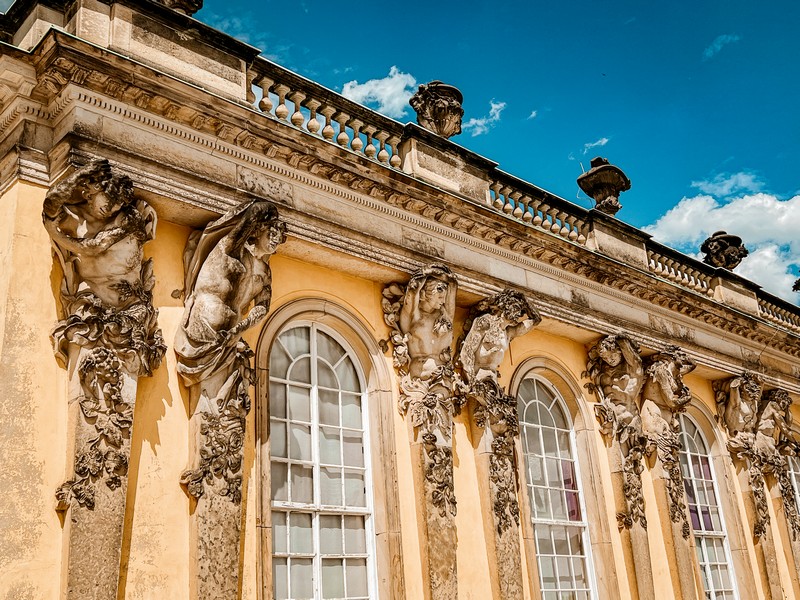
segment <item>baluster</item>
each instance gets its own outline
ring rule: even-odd
[[[559,224],[557,219],[557,215],[559,211],[555,208],[551,208],[548,212],[548,214],[551,218],[551,224],[549,229],[553,233],[558,233],[561,228]]]
[[[586,237],[583,232],[584,232],[586,226],[585,221],[580,219],[576,219],[577,229],[577,233],[578,233],[576,241],[580,244],[586,244]]]
[[[273,80],[267,77],[262,77],[257,84],[262,89],[262,97],[257,107],[264,113],[271,113],[273,106],[269,94],[270,87],[274,84]]]
[[[533,224],[540,227],[545,228],[550,227],[545,223],[546,219],[547,211],[551,208],[546,203],[540,200],[541,201],[537,201],[537,213],[533,220]]]
[[[530,204],[532,199],[529,195],[523,196],[521,201],[523,209],[522,220],[529,223],[532,220],[533,216],[531,213]]]
[[[494,204],[494,208],[498,210],[498,211],[502,211],[507,203],[507,195],[510,190],[507,186],[503,186],[499,188],[499,192],[495,199]]]
[[[388,138],[387,142],[391,147],[392,151],[392,155],[389,161],[389,163],[392,167],[396,169],[400,168],[402,162],[399,153],[399,148],[400,138],[396,136],[392,136]]]
[[[353,138],[350,146],[352,150],[358,153],[361,151],[364,146],[364,143],[360,136],[360,131],[364,124],[363,122],[357,119],[353,119],[349,124],[353,131]]]
[[[521,204],[522,193],[517,191],[513,191],[511,195],[513,202],[512,216],[518,219],[522,218],[523,210]]]
[[[577,217],[573,216],[567,216],[565,220],[569,227],[568,239],[572,241],[576,241],[578,237],[578,233],[576,230],[576,225]]]
[[[379,151],[377,155],[378,162],[386,164],[389,160],[389,154],[386,148],[386,141],[389,135],[388,133],[382,131],[375,133],[375,139],[377,139],[379,143]]]
[[[652,254],[655,265],[654,271],[657,275],[662,276],[664,270],[662,260],[662,256],[655,252]]]
[[[490,190],[492,193],[489,199],[489,205],[494,208],[497,208],[498,206],[502,206],[502,204],[498,204],[500,196],[500,192],[501,184],[495,181],[490,186]]]
[[[289,111],[285,104],[287,94],[290,90],[290,88],[283,84],[274,85],[274,92],[277,94],[279,103],[275,110],[275,114],[281,121],[286,121]]]
[[[373,136],[377,130],[377,128],[371,125],[366,125],[362,129],[367,138],[367,142],[364,148],[364,153],[368,158],[373,159],[375,158],[377,151],[376,147],[373,143]]]
[[[296,91],[289,94],[288,97],[294,104],[295,110],[290,119],[292,124],[299,128],[304,124],[305,118],[300,109],[301,108],[301,104],[306,97],[305,93],[298,91]]]
[[[321,125],[317,117],[317,110],[321,107],[321,102],[311,99],[304,105],[309,109],[310,113],[309,119],[306,125],[306,129],[315,136],[320,129]]]
[[[335,108],[325,104],[319,112],[326,118],[325,125],[322,130],[322,135],[324,139],[328,141],[332,141],[335,133],[334,127],[333,129],[332,124],[332,117],[336,111]]]
[[[507,197],[509,201],[504,209],[506,213],[510,213],[514,216],[518,216],[517,212],[521,215],[521,209],[519,209],[519,200],[521,196],[521,192],[514,191],[512,190]]]
[[[334,121],[338,123],[339,127],[339,132],[336,137],[336,143],[345,148],[348,144],[350,139],[346,129],[346,124],[350,117],[348,114],[341,112],[337,112],[334,116]]]
[[[249,69],[246,74],[247,87],[246,94],[247,101],[251,104],[255,103],[256,96],[252,89],[254,85],[255,78],[257,77],[257,73]]]
[[[569,235],[569,229],[567,226],[567,221],[568,215],[564,212],[559,212],[557,216],[562,225],[558,232],[561,237],[567,238]]]

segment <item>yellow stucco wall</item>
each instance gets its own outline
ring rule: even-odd
[[[53,357],[49,333],[56,321],[60,269],[55,266],[40,214],[46,188],[19,182],[0,197],[0,259],[4,267],[0,275],[0,472],[0,599],[56,600],[59,596],[62,574],[62,525],[54,508],[54,491],[63,481],[67,467],[66,376]],[[124,599],[187,598],[190,580],[189,499],[178,483],[188,460],[189,394],[178,380],[172,343],[183,313],[183,301],[172,294],[183,287],[182,253],[190,229],[161,220],[154,240],[144,248],[153,259],[156,278],[154,301],[168,349],[163,365],[149,378],[140,379],[132,439],[124,545],[122,550]],[[454,443],[455,487],[457,502],[459,600],[483,600],[492,596],[475,453],[476,442],[465,412],[455,419]],[[381,306],[382,284],[283,256],[280,252],[270,260],[273,272],[273,311],[299,298],[327,299],[339,304],[365,325],[376,340],[387,337]],[[396,392],[391,410],[394,433],[405,586],[408,599],[422,598],[423,571],[408,426],[396,409]],[[612,481],[606,446],[594,423],[591,395],[584,390],[572,403],[577,406],[599,464],[581,465],[583,479],[591,468],[595,473],[597,501],[610,533],[609,559],[620,586],[617,597],[630,598],[629,570],[616,526]],[[530,358],[546,358],[558,364],[579,390],[583,390],[587,348],[582,343],[550,334],[542,326],[513,342],[501,368],[502,382],[508,386],[516,370]],[[242,582],[243,599],[258,598],[257,470],[255,459],[255,409],[248,418]],[[756,596],[765,592],[765,574],[760,571],[736,471],[720,474],[737,493],[734,512],[725,518],[743,528],[749,565],[756,573]],[[653,535],[650,546],[657,589],[670,598],[673,589],[664,545]],[[651,531],[661,531],[662,516],[657,513],[653,479],[646,468],[642,476]],[[710,415],[715,409],[710,383],[695,374],[685,380]],[[777,564],[786,590],[795,585],[791,555],[780,550]],[[258,327],[244,336],[254,349],[258,345]],[[773,537],[782,538],[773,513]],[[458,315],[457,331],[466,313],[462,307]],[[396,380],[385,383],[395,391]],[[528,581],[525,597],[532,597]]]

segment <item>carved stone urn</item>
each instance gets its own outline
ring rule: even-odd
[[[437,81],[433,81],[427,84],[420,85],[418,90],[408,102],[417,113],[417,121],[419,125],[443,137],[448,138],[461,133],[461,123],[464,112],[462,107],[463,95],[456,87]]]
[[[591,160],[591,169],[578,177],[577,182],[579,186],[584,192],[595,200],[595,209],[614,216],[622,207],[618,200],[620,193],[629,190],[631,186],[631,182],[621,169],[609,163],[607,159],[600,157],[596,157]]]
[[[177,11],[191,16],[202,8],[203,4],[203,0],[157,0],[162,4]]]
[[[792,291],[796,292],[800,292],[800,278],[798,278],[794,283],[792,289]]]
[[[712,266],[732,270],[741,263],[741,262],[749,253],[739,236],[728,234],[724,231],[718,231],[704,241],[700,249],[705,254],[703,262]]]

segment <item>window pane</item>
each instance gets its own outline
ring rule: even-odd
[[[270,353],[270,373],[272,377],[275,377],[285,379],[288,367],[291,363],[291,358],[281,346],[280,344],[274,344]]]
[[[310,345],[309,340],[310,332],[307,327],[298,327],[287,331],[280,336],[280,340],[293,358],[297,358],[298,356],[310,353]]]
[[[319,386],[321,386],[333,389],[338,389],[339,385],[336,376],[333,371],[327,363],[321,360],[317,361],[317,381]]]
[[[341,470],[337,468],[320,468],[321,480],[320,484],[321,496],[321,502],[323,505],[336,506],[342,506],[342,481]]]
[[[341,345],[330,336],[323,332],[319,332],[317,339],[317,349],[319,357],[325,360],[332,365],[336,365],[340,359],[344,356],[345,352]]]
[[[364,467],[363,442],[361,432],[357,432],[343,431],[343,436],[344,464],[348,466],[357,467]]]
[[[345,427],[359,429],[363,428],[361,408],[361,399],[360,395],[342,393],[342,425]]]
[[[295,421],[301,421],[308,422],[311,420],[310,403],[310,389],[296,386],[288,386],[288,392],[289,414],[291,419]]]
[[[292,559],[290,568],[291,572],[291,594],[293,600],[313,600],[313,568],[311,559]]]
[[[287,517],[286,513],[280,512],[272,512],[272,531],[273,553],[280,554],[288,552],[287,541]]]
[[[311,435],[310,426],[302,425],[290,424],[290,458],[297,460],[311,461]]]
[[[308,554],[313,552],[312,527],[312,516],[308,513],[289,513],[290,545],[290,552],[293,554]]]
[[[273,500],[284,501],[288,500],[288,465],[285,463],[273,462],[271,465],[271,495]]]
[[[339,396],[338,392],[326,390],[319,390],[319,415],[320,423],[339,426]]]
[[[271,382],[269,395],[270,416],[277,418],[286,418],[286,387],[284,384],[280,383]]]
[[[322,515],[320,518],[320,550],[322,554],[342,554],[342,543],[341,516],[337,515]]]
[[[345,504],[348,506],[356,506],[360,507],[365,506],[365,494],[363,472],[345,471]]]
[[[311,503],[313,500],[313,472],[311,468],[300,465],[291,465],[291,501],[299,503]]]
[[[362,559],[348,559],[346,562],[346,581],[348,597],[366,597],[368,593],[366,560]]]
[[[292,381],[310,384],[311,382],[311,377],[310,360],[307,356],[298,360],[290,367],[288,377],[286,377]]]
[[[341,389],[353,392],[360,392],[361,389],[357,373],[353,364],[349,358],[345,358],[336,368],[336,372],[339,378],[341,385]]]
[[[281,421],[270,421],[270,452],[272,456],[277,457],[287,458],[287,447],[286,424]]]
[[[288,572],[287,559],[283,558],[273,558],[272,565],[273,588],[275,600],[289,600],[288,583]]]
[[[329,599],[343,598],[345,593],[344,586],[344,580],[343,561],[340,559],[323,559],[322,564],[322,590],[323,598]]]
[[[341,464],[341,449],[340,430],[326,427],[321,427],[319,436],[320,450],[320,459],[321,463],[328,464],[337,465]]]
[[[348,554],[361,554],[366,553],[366,542],[364,517],[360,516],[344,516],[345,549]]]

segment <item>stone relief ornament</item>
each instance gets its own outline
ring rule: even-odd
[[[448,138],[461,133],[461,124],[464,112],[462,107],[463,97],[462,93],[455,87],[438,81],[433,81],[427,84],[420,85],[417,92],[410,98],[409,103],[417,114],[417,121],[419,125],[443,137]]]
[[[467,333],[461,345],[460,360],[464,381],[462,387],[467,398],[476,400],[474,416],[477,425],[482,428],[488,428],[492,451],[490,458],[490,484],[497,529],[500,536],[513,525],[519,525],[519,509],[516,497],[516,484],[514,448],[519,429],[516,399],[505,392],[498,382],[498,369],[512,340],[526,333],[541,322],[541,318],[532,303],[520,293],[512,290],[507,290],[478,303],[471,311],[463,328]]]
[[[800,278],[798,278],[794,283],[792,289],[792,291],[796,292],[800,292]]]
[[[738,236],[728,234],[724,231],[718,231],[704,241],[701,246],[700,250],[705,254],[703,262],[718,268],[723,268],[731,270],[738,266],[745,257],[750,253],[743,244],[742,239]]]
[[[254,384],[254,372],[251,366],[252,351],[241,337],[242,333],[262,321],[267,314],[271,298],[271,273],[268,260],[285,238],[285,225],[279,221],[276,207],[269,202],[251,199],[190,236],[184,255],[186,296],[184,315],[175,339],[178,372],[191,393],[193,446],[190,452],[192,464],[181,476],[181,482],[198,502],[195,512],[198,580],[197,598],[235,597],[238,588],[242,487],[242,469],[246,420],[250,407],[249,387]]]
[[[74,434],[74,475],[56,491],[57,510],[71,509],[70,556],[67,597],[83,597],[88,585],[81,577],[90,577],[86,571],[98,567],[87,548],[95,548],[115,563],[107,565],[95,584],[111,596],[117,588],[131,437],[138,376],[150,375],[160,364],[165,348],[152,299],[154,279],[151,259],[143,260],[143,245],[154,237],[156,213],[145,201],[135,198],[131,179],[113,171],[107,160],[94,160],[51,188],[45,199],[42,217],[63,272],[60,294],[62,317],[52,333],[56,358],[70,373],[70,407],[77,406]]]
[[[52,333],[55,353],[61,364],[69,366],[71,357],[78,355],[77,371],[82,392],[78,399],[84,419],[94,428],[94,434],[76,454],[76,480],[65,483],[58,491],[59,509],[66,509],[72,499],[85,506],[93,504],[93,484],[101,480],[111,487],[119,487],[118,475],[123,467],[111,465],[126,464],[134,398],[123,393],[123,376],[150,375],[159,365],[165,349],[152,300],[154,281],[151,259],[143,261],[143,244],[153,238],[156,220],[155,212],[145,202],[134,198],[132,181],[126,176],[113,173],[108,160],[97,160],[80,169],[50,190],[45,199],[43,219],[64,274],[61,287],[62,318]]]
[[[685,506],[684,485],[680,464],[679,453],[681,448],[680,439],[680,427],[677,417],[691,400],[691,393],[681,378],[696,368],[696,364],[684,351],[673,345],[666,349],[648,358],[642,395],[641,417],[643,434],[647,440],[647,453],[655,450],[668,476],[666,481],[671,521],[681,526],[681,533],[685,540],[689,538],[691,531],[686,514]]]
[[[752,372],[745,372],[738,377],[714,382],[718,414],[718,418],[728,435],[728,449],[747,463],[750,482],[753,491],[756,514],[753,534],[758,537],[765,535],[769,522],[768,500],[765,491],[765,474],[773,474],[778,484],[787,519],[790,524],[795,540],[800,532],[800,519],[797,513],[786,454],[791,453],[798,445],[791,428],[791,417],[789,410],[792,400],[788,393],[783,390],[773,390],[763,393],[762,379]]]
[[[646,454],[648,442],[642,430],[642,422],[638,404],[640,393],[644,384],[644,369],[639,346],[625,335],[608,335],[590,349],[587,370],[583,375],[591,381],[586,387],[596,395],[599,401],[595,406],[595,411],[602,433],[618,441],[622,455],[623,487],[627,511],[617,515],[620,526],[629,528],[637,522],[646,530],[647,524],[644,509],[644,499],[642,494],[641,473],[643,469],[642,457]]]
[[[424,528],[428,550],[426,585],[433,600],[457,598],[456,552],[457,540],[455,528],[456,503],[453,480],[452,430],[454,413],[460,406],[459,398],[454,395],[456,383],[452,358],[453,326],[458,279],[444,264],[431,264],[413,273],[408,284],[391,283],[384,289],[382,303],[385,321],[392,330],[390,338],[393,348],[394,363],[400,378],[400,413],[409,416],[415,441],[421,442],[421,457],[415,467],[420,476],[424,498]]]
[[[621,193],[630,189],[631,182],[621,169],[609,163],[607,159],[600,157],[596,157],[591,160],[591,169],[579,176],[577,182],[582,191],[595,200],[595,208],[600,211],[614,216],[622,207],[618,199]]]

